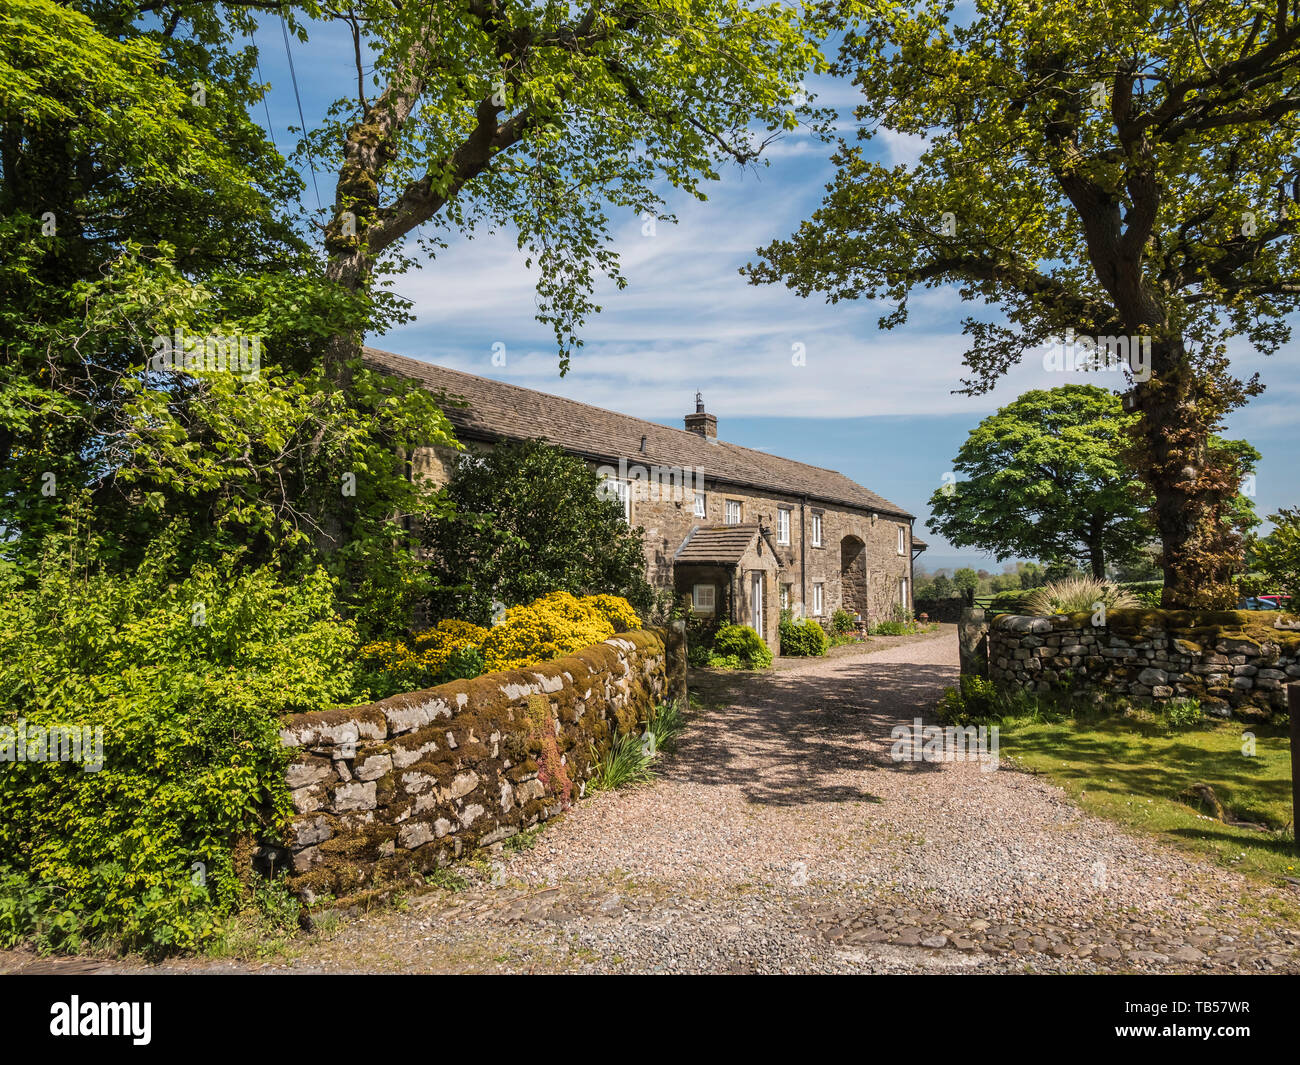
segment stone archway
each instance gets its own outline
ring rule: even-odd
[[[864,623],[868,620],[868,586],[866,545],[864,541],[856,536],[850,535],[843,538],[840,545],[841,561],[840,573],[841,577],[841,596],[843,608],[850,613],[861,617]]]

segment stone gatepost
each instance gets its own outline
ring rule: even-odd
[[[960,669],[962,675],[973,675],[987,678],[989,674],[989,663],[988,640],[989,625],[983,609],[978,607],[969,607],[962,610],[958,626]]]
[[[688,662],[687,649],[686,620],[678,619],[669,623],[665,639],[667,684],[669,698],[675,700],[684,712],[689,706],[687,675]]]

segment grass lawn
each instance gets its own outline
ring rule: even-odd
[[[1292,843],[1289,741],[1284,729],[1216,721],[1197,728],[1174,731],[1160,718],[1141,710],[1125,714],[1087,715],[1056,721],[1012,717],[1001,720],[1000,753],[1022,768],[1046,774],[1062,786],[1083,808],[1212,858],[1220,864],[1276,883],[1282,876],[1300,877],[1300,860]],[[1194,800],[1178,798],[1191,784],[1208,783],[1232,819],[1261,823],[1267,831],[1235,827],[1206,816]],[[1242,755],[1245,731],[1255,734],[1255,756]]]

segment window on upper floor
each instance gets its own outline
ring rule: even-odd
[[[706,517],[707,511],[707,503],[706,494],[702,491],[696,491],[694,495],[694,516],[702,518]]]
[[[777,514],[777,540],[778,544],[787,545],[790,543],[790,527],[791,513],[789,509],[779,508]]]
[[[601,492],[604,498],[617,499],[622,507],[625,520],[631,525],[632,509],[632,495],[630,482],[607,476],[601,483]]]
[[[822,546],[822,515],[815,513],[812,516],[811,538],[812,546],[817,547]]]
[[[898,526],[898,540],[897,553],[904,556],[907,552],[907,526]]]
[[[737,525],[741,523],[742,517],[742,505],[740,501],[734,500],[727,500],[725,510],[725,523],[728,525]]]

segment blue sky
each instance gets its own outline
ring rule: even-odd
[[[797,132],[768,149],[769,166],[755,170],[727,169],[702,204],[681,195],[669,199],[679,224],[659,223],[650,237],[635,216],[616,221],[615,242],[629,286],[622,292],[607,284],[599,293],[604,312],[590,320],[569,373],[561,379],[550,330],[534,320],[534,279],[508,232],[454,243],[436,259],[398,279],[397,291],[413,301],[416,321],[368,342],[393,351],[677,426],[700,390],[725,439],[840,471],[918,515],[917,532],[932,545],[919,562],[931,569],[966,564],[1001,569],[989,556],[954,548],[924,527],[928,498],[941,483],[961,442],[977,421],[1029,388],[1053,387],[1076,380],[1111,386],[1120,375],[1047,373],[1038,365],[1021,365],[985,397],[952,395],[963,374],[960,320],[973,310],[948,289],[916,292],[908,325],[884,333],[876,328],[882,306],[867,301],[829,305],[816,298],[804,300],[779,287],[751,287],[737,272],[762,244],[791,233],[816,206],[831,175],[827,146]],[[1227,435],[1246,438],[1261,451],[1256,503],[1261,516],[1300,501],[1300,467],[1294,459],[1300,380],[1294,343],[1268,359],[1238,345],[1233,364],[1242,376],[1259,369],[1268,390],[1230,421]],[[316,27],[309,44],[291,43],[307,124],[317,123],[338,91],[354,77],[350,39],[335,27]],[[279,25],[268,21],[259,32],[262,77],[272,85],[266,104],[276,141],[284,151],[299,120]],[[845,83],[815,82],[819,104],[834,106],[850,122],[855,92]],[[910,138],[885,135],[873,143],[879,158],[892,163],[914,160],[919,144]],[[323,202],[333,201],[333,178],[323,171],[316,176]],[[492,353],[497,343],[505,344],[506,366],[493,366]],[[792,365],[794,345],[804,345],[806,365]],[[317,204],[309,175],[306,205]]]

